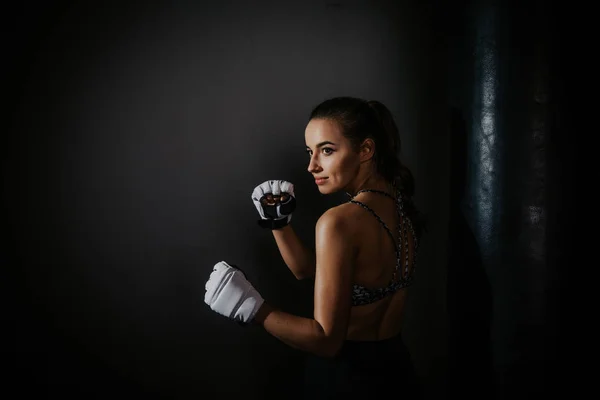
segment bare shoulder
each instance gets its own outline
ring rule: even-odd
[[[324,257],[335,256],[335,263],[339,262],[345,265],[352,264],[352,258],[356,253],[357,248],[356,243],[355,227],[356,223],[352,220],[352,216],[344,203],[342,205],[331,208],[324,212],[318,220],[316,226],[315,234],[317,255],[322,253]]]
[[[324,230],[329,233],[338,233],[347,236],[353,235],[354,231],[355,222],[358,215],[356,212],[358,208],[349,203],[345,203],[331,208],[324,212],[318,220],[316,226],[317,232]]]

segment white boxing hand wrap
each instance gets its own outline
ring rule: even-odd
[[[252,193],[252,200],[260,216],[258,223],[261,227],[269,229],[279,229],[289,224],[292,219],[292,213],[296,208],[296,198],[294,195],[294,185],[289,182],[280,180],[270,180],[262,183],[256,187]]]
[[[252,320],[264,302],[263,298],[247,280],[242,271],[229,265],[224,260],[215,265],[209,279],[206,283],[205,302],[212,310],[224,316],[242,323],[247,323]]]
[[[271,220],[280,221],[286,224],[290,222],[292,217],[292,212],[294,211],[296,203],[293,184],[283,180],[268,180],[259,185],[253,190],[252,199],[259,214],[262,220]]]

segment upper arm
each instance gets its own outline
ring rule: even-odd
[[[326,337],[330,340],[331,350],[334,354],[341,346],[346,337],[351,305],[351,291],[354,266],[354,255],[353,246],[350,238],[347,220],[341,217],[337,211],[332,209],[327,212],[318,220],[315,233],[316,243],[316,266],[314,300],[314,318],[321,326]]]

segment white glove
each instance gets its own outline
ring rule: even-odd
[[[224,261],[220,261],[215,265],[209,279],[206,283],[205,288],[205,302],[214,311],[224,316],[242,323],[247,323],[251,321],[264,302],[264,300],[252,285],[247,280],[242,271],[237,268],[231,266]]]
[[[296,202],[293,183],[282,180],[268,180],[257,186],[252,193],[252,199],[261,218],[258,222],[263,228],[277,229],[289,224],[292,218],[292,214],[296,206]]]

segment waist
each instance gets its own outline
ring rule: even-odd
[[[400,333],[390,338],[381,340],[345,340],[340,350],[336,356],[327,360],[334,362],[347,362],[353,364],[368,364],[372,362],[380,362],[391,361],[404,358],[409,358],[407,348]]]
[[[401,333],[399,333],[389,338],[380,340],[366,340],[346,339],[342,347],[342,351],[358,351],[373,352],[405,349],[405,345]]]
[[[343,366],[355,371],[366,369],[370,370],[374,368],[385,370],[389,369],[394,370],[399,367],[403,368],[411,363],[411,358],[408,350],[400,334],[388,339],[369,341],[346,340],[338,353],[335,357],[329,358],[320,357],[313,354],[308,354],[309,364],[315,366],[320,366],[324,368],[337,368]]]

